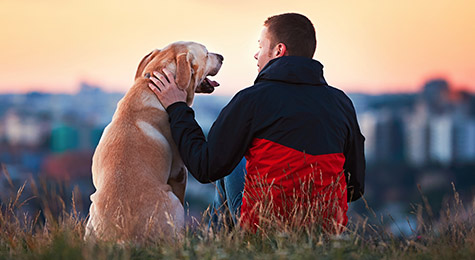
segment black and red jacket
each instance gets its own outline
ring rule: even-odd
[[[244,156],[247,160],[247,174],[241,214],[252,223],[258,221],[252,212],[255,207],[258,190],[255,181],[259,180],[268,186],[276,185],[280,188],[271,191],[275,205],[282,209],[286,198],[296,191],[296,185],[303,180],[315,179],[318,183],[317,192],[325,192],[329,184],[337,182],[341,188],[336,194],[341,211],[336,217],[341,224],[346,224],[347,197],[349,202],[358,199],[364,192],[365,163],[364,150],[364,138],[360,131],[352,102],[341,90],[328,86],[323,76],[323,65],[315,60],[303,57],[285,56],[270,61],[257,76],[254,85],[237,93],[220,114],[210,129],[207,141],[194,117],[194,111],[183,102],[173,104],[167,108],[170,119],[172,134],[186,167],[197,180],[203,183],[211,182],[230,174]]]

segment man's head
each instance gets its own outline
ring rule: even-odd
[[[259,41],[259,50],[254,56],[258,62],[258,72],[272,59],[283,56],[302,56],[312,58],[316,48],[316,41],[315,30],[310,20],[306,17],[300,14],[294,13],[284,13],[286,14],[277,15],[270,17],[264,22],[264,26]]]

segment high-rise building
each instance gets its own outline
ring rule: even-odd
[[[406,160],[411,164],[417,166],[421,166],[427,163],[428,158],[428,149],[429,151],[428,142],[429,135],[428,118],[428,112],[427,108],[423,102],[419,102],[416,106],[414,111],[406,116],[404,121],[405,123],[405,134]]]
[[[431,117],[429,123],[429,155],[431,161],[447,165],[452,162],[453,158],[453,151],[454,143],[453,145],[454,135],[454,121],[450,114],[444,114]]]
[[[457,162],[475,162],[475,118],[469,118],[465,117],[463,118],[457,118],[455,122],[454,150],[454,156]]]

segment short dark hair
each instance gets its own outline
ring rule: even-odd
[[[275,47],[278,43],[282,43],[286,45],[288,55],[293,56],[302,56],[312,58],[315,52],[317,40],[316,42],[315,28],[312,23],[306,16],[296,13],[286,13],[269,17],[264,23],[270,34],[271,42],[271,47]]]

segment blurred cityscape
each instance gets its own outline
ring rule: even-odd
[[[419,93],[377,95],[349,94],[356,108],[361,129],[366,138],[367,180],[366,199],[372,208],[379,212],[388,212],[396,219],[401,214],[409,212],[411,203],[420,203],[422,199],[421,192],[429,198],[436,212],[452,192],[452,182],[465,200],[469,202],[474,198],[475,170],[475,96],[471,93],[452,90],[449,83],[442,79],[434,79],[422,86]],[[92,156],[104,128],[110,122],[118,101],[125,93],[109,93],[102,91],[100,87],[82,83],[78,93],[72,95],[33,92],[26,94],[0,94],[0,172],[0,203],[7,199],[6,191],[10,186],[20,187],[26,180],[49,181],[63,183],[63,192],[66,197],[75,189],[80,191],[81,213],[87,215],[90,194],[94,192],[91,177]],[[230,98],[210,95],[197,95],[193,106],[198,121],[206,134],[221,110]],[[213,184],[203,186],[190,177],[186,197],[191,215],[197,215],[207,207],[214,195]],[[351,211],[364,215],[365,208],[362,201],[351,204]],[[37,206],[33,202],[28,205],[33,209]],[[6,177],[8,172],[12,182]]]
[[[0,95],[0,164],[0,202],[5,204],[12,195],[8,190],[17,189],[27,180],[27,184],[22,197],[34,196],[29,188],[32,182],[42,183],[45,189],[54,189],[69,208],[72,192],[77,191],[75,199],[79,201],[81,205],[76,205],[83,216],[87,215],[90,203],[89,197],[95,190],[93,186],[91,173],[92,157],[104,129],[111,120],[119,100],[123,97],[124,93],[106,93],[98,86],[82,83],[77,94],[70,95],[33,92],[26,94],[8,94]],[[206,134],[223,106],[229,101],[230,97],[208,96],[196,96],[194,103],[197,121],[202,125]],[[214,186],[210,184],[206,185],[200,184],[191,177],[188,182],[186,200],[190,206],[188,210],[190,215],[197,216],[208,206],[214,195]],[[32,200],[22,208],[35,212],[40,206]],[[42,195],[52,191],[44,190]]]

